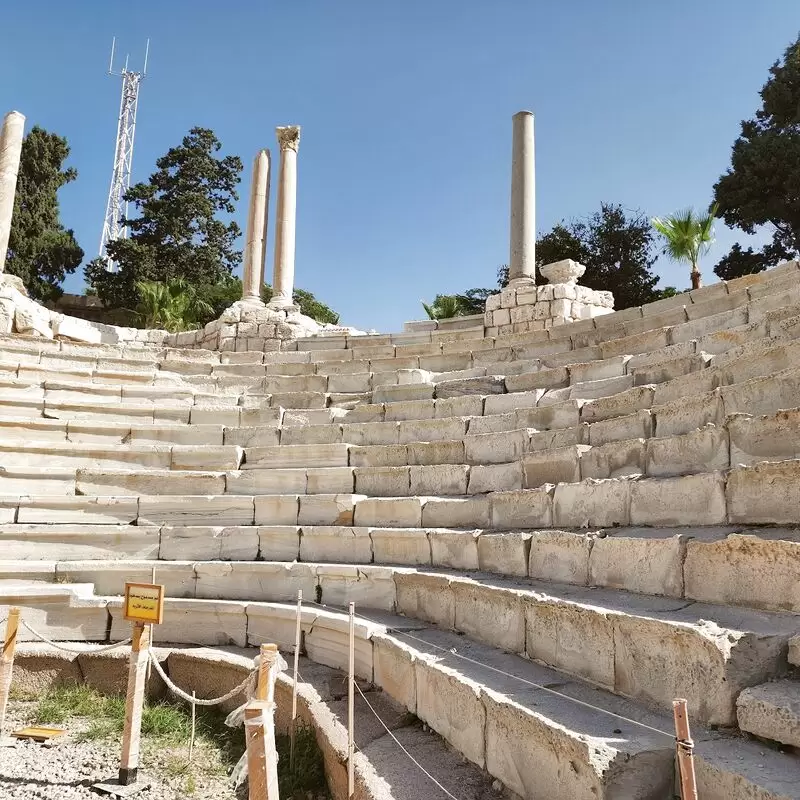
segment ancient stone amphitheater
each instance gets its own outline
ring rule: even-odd
[[[305,596],[303,653],[310,662],[340,669],[347,660],[347,602],[357,603],[357,671],[379,697],[413,713],[439,736],[432,772],[462,769],[457,797],[476,797],[480,777],[524,798],[649,800],[673,795],[672,698],[689,699],[701,800],[783,800],[800,795],[800,685],[791,674],[800,661],[800,546],[796,535],[800,504],[800,268],[792,261],[768,272],[714,285],[644,306],[547,329],[502,335],[479,318],[409,325],[403,334],[298,338],[275,352],[224,352],[142,343],[96,344],[12,334],[0,338],[0,578],[0,619],[11,604],[22,605],[24,619],[50,639],[113,642],[129,635],[119,609],[123,581],[156,579],[167,586],[166,619],[155,631],[156,642],[218,648],[211,695],[240,680],[249,646],[274,640],[291,652],[297,589]],[[359,732],[359,797],[439,797],[431,783],[412,796],[401,778],[416,768],[373,727]],[[30,643],[18,648],[19,676],[89,675],[93,661]],[[309,688],[303,714],[322,728],[335,718],[338,699]],[[193,652],[164,646],[162,659],[176,678],[189,680]],[[341,729],[332,726],[326,752],[331,770],[342,761]]]

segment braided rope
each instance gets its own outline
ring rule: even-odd
[[[59,650],[73,654],[98,653],[112,650],[124,646],[129,645],[132,641],[132,637],[112,644],[100,646],[96,648],[77,648],[64,645],[49,639],[35,629],[23,619],[20,619],[20,623],[35,637],[41,641]]]
[[[154,668],[159,675],[173,694],[187,702],[202,706],[211,706],[223,703],[241,693],[247,692],[249,685],[255,682],[257,674],[257,670],[251,671],[243,681],[224,695],[216,698],[205,699],[201,699],[194,697],[178,687],[172,682],[164,671],[159,661],[151,649],[149,657]]]

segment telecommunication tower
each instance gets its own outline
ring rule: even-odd
[[[121,238],[127,238],[127,227],[121,224],[122,217],[127,217],[127,204],[123,198],[130,186],[138,97],[140,85],[145,76],[149,51],[149,38],[147,42],[143,68],[140,73],[128,69],[128,55],[122,70],[118,72],[114,71],[115,36],[112,45],[108,74],[122,77],[122,89],[114,158],[112,174],[99,250],[99,257],[105,260],[107,271],[117,272],[119,266],[110,259],[106,252],[107,244]]]

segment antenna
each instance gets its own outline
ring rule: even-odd
[[[122,76],[122,87],[113,168],[99,250],[99,257],[105,260],[107,270],[113,272],[118,271],[118,265],[110,259],[106,251],[108,243],[128,236],[128,230],[121,220],[127,217],[128,205],[124,197],[130,187],[139,87],[145,75],[149,51],[149,38],[147,41],[144,64],[142,72],[128,70],[128,58],[126,54],[125,65],[119,73],[113,71],[116,37],[112,41],[112,46],[108,74]]]

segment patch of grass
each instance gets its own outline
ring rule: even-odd
[[[50,688],[45,695],[40,698],[35,713],[35,722],[61,724],[72,717],[85,717],[91,719],[98,719],[103,713],[105,699],[95,691],[87,686],[76,684],[71,684],[64,686],[55,686]]]
[[[280,797],[289,800],[305,800],[311,792],[315,796],[319,794],[327,794],[327,784],[325,775],[323,755],[317,743],[315,732],[311,728],[303,726],[298,728],[296,734],[294,771],[290,767],[290,736],[276,736],[276,747],[279,759],[278,764],[279,791]]]

